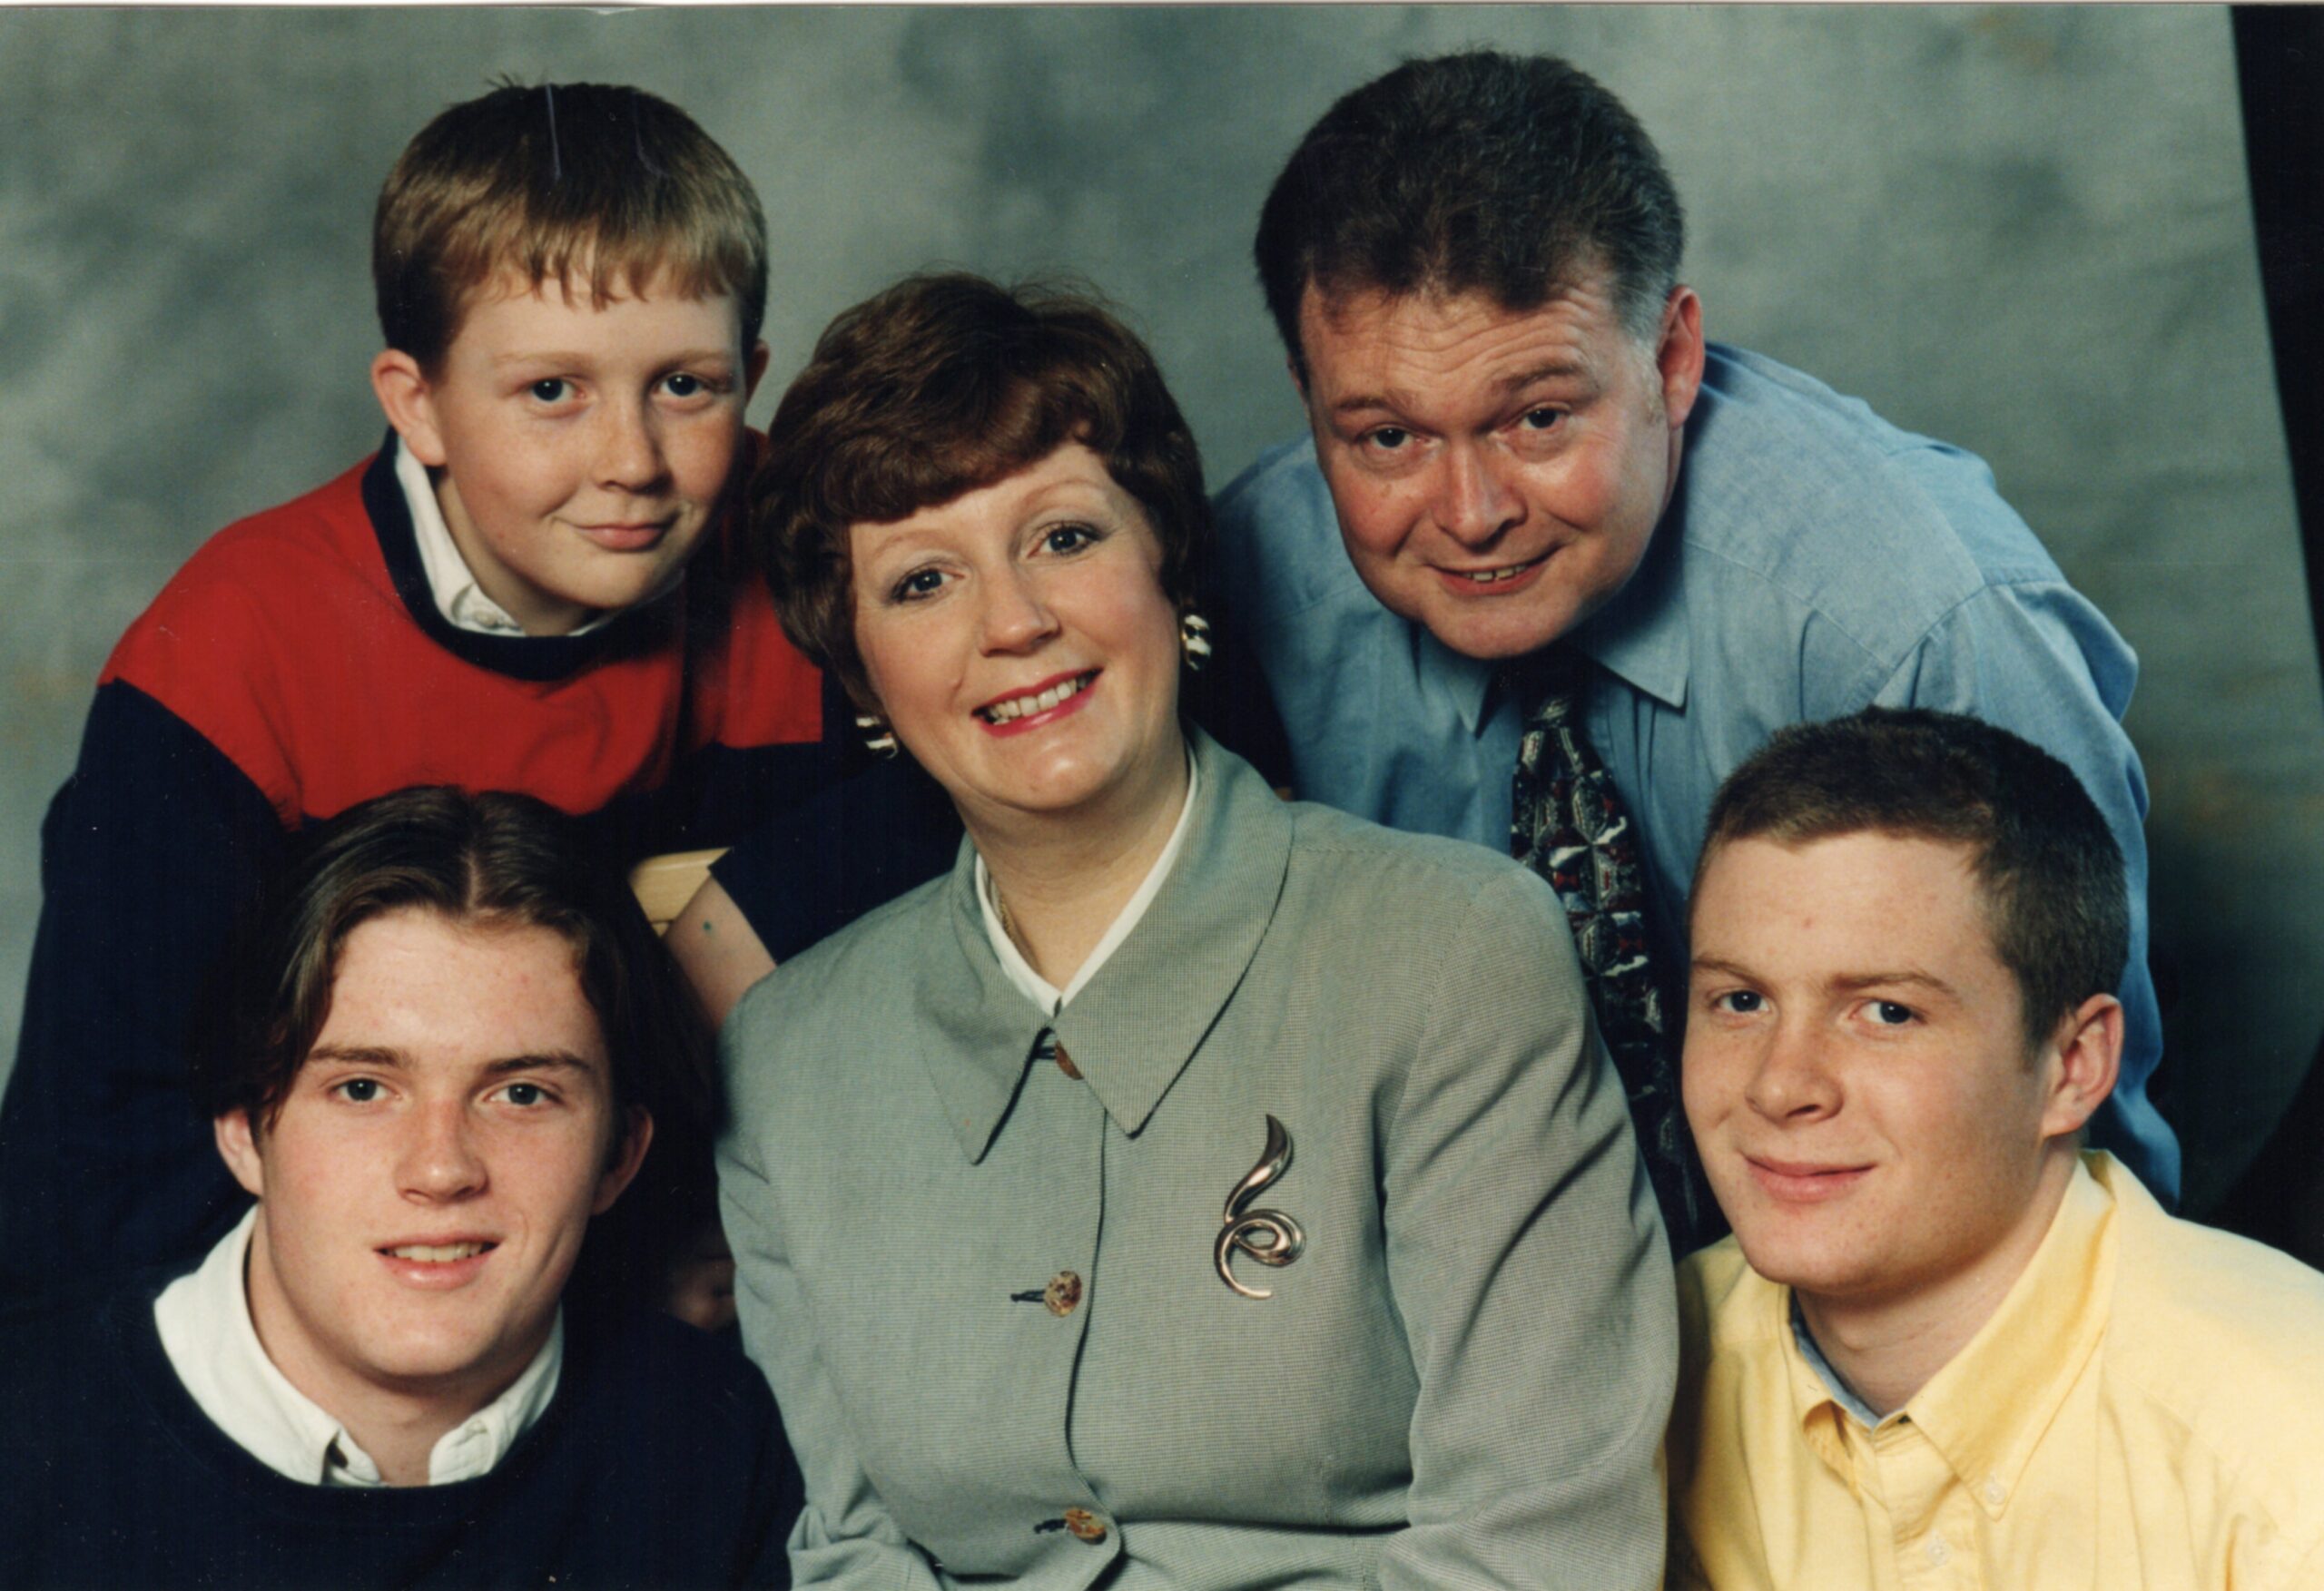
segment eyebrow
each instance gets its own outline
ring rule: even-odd
[[[488,1063],[485,1069],[487,1075],[499,1075],[520,1071],[569,1071],[587,1073],[598,1070],[592,1063],[569,1051],[548,1051],[503,1058]]]
[[[1827,980],[1827,987],[1846,992],[1877,987],[1910,986],[1925,988],[1958,1000],[1958,992],[1951,985],[1931,974],[1911,969],[1893,969],[1835,975]],[[1758,981],[1760,976],[1747,967],[1716,957],[1696,956],[1690,963],[1693,972],[1720,974],[1749,981]]]
[[[590,357],[580,352],[547,349],[520,351],[493,356],[489,362],[496,368],[535,364],[565,366],[576,366],[589,362]],[[734,350],[722,348],[681,350],[658,362],[661,366],[673,366],[735,361]]]
[[[397,1069],[402,1068],[405,1063],[402,1052],[380,1046],[336,1046],[314,1047],[308,1054],[305,1064],[321,1063],[359,1065]]]
[[[1947,997],[1957,998],[1957,993],[1950,984],[1930,974],[1906,968],[1838,976],[1830,980],[1831,986],[1841,990],[1854,990],[1870,987],[1903,985],[1923,987]]]
[[[1501,379],[1494,384],[1503,393],[1512,393],[1544,381],[1571,378],[1595,379],[1595,371],[1588,362],[1578,358],[1553,360]]]
[[[1533,386],[1550,380],[1576,378],[1595,381],[1595,373],[1586,362],[1577,359],[1558,359],[1492,380],[1492,390],[1503,398]],[[1387,396],[1357,392],[1334,402],[1329,411],[1336,415],[1375,409],[1402,413],[1404,407]]]

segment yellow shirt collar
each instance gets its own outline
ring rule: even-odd
[[[2084,1153],[2043,1243],[1994,1312],[1970,1341],[1897,1414],[1918,1427],[1990,1517],[2000,1517],[2037,1445],[2105,1332],[2115,1265],[2113,1161],[2103,1152]],[[1859,1491],[1856,1451],[1845,1429],[1851,1418],[1802,1354],[1790,1329],[1791,1289],[1769,1286],[1769,1303],[1807,1444],[1834,1471]]]

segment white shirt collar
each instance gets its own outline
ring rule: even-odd
[[[265,1354],[251,1321],[244,1282],[245,1263],[257,1213],[255,1206],[194,1271],[173,1281],[157,1298],[153,1311],[162,1347],[182,1383],[202,1410],[224,1434],[266,1467],[297,1482],[333,1486],[374,1487],[383,1485],[376,1464],[334,1417],[299,1390]],[[561,1308],[546,1341],[524,1372],[500,1396],[440,1438],[430,1451],[429,1485],[468,1479],[487,1473],[547,1409],[562,1372],[563,1333]]]
[[[1188,782],[1181,811],[1167,843],[1137,889],[1062,992],[1046,980],[1024,958],[999,918],[996,892],[980,853],[975,859],[975,881],[985,928],[1004,972],[1017,987],[1053,1017],[1081,990],[1140,922],[1168,875],[1183,844],[1196,800],[1199,774],[1192,755],[1188,756]]]
[[[523,634],[521,624],[482,590],[460,551],[445,519],[428,470],[397,437],[395,441],[395,473],[411,518],[419,556],[438,614],[457,629],[476,633],[513,636]],[[608,610],[567,633],[583,636],[614,620],[623,610]],[[667,594],[682,581],[684,566],[681,563],[664,584],[635,605],[643,605]]]

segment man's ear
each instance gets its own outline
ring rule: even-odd
[[[254,1197],[264,1197],[264,1180],[262,1161],[248,1111],[235,1110],[213,1117],[213,1134],[219,1152],[240,1185]]]
[[[1706,358],[1699,297],[1684,284],[1674,287],[1666,301],[1655,351],[1655,362],[1669,425],[1674,431],[1685,424],[1699,391]]]
[[[1306,406],[1308,399],[1307,385],[1302,372],[1298,359],[1295,357],[1286,354],[1285,368],[1303,408]]]
[[[2062,1020],[2042,1062],[2050,1068],[2041,1128],[2045,1141],[2079,1131],[2112,1091],[2117,1079],[2124,1033],[2122,1007],[2112,995],[2094,995]]]
[[[763,339],[753,343],[746,355],[744,373],[745,388],[744,395],[746,405],[753,395],[769,365],[771,355],[768,344]]]
[[[448,460],[433,405],[431,384],[417,359],[401,349],[387,349],[375,357],[369,369],[371,386],[388,420],[414,457],[426,467],[441,467]]]
[[[636,1105],[627,1108],[625,1128],[608,1165],[601,1176],[591,1211],[592,1216],[605,1213],[615,1203],[636,1174],[652,1140],[655,1126],[650,1113]]]

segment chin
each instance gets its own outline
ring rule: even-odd
[[[1050,815],[1070,814],[1099,800],[1121,782],[1077,770],[1068,774],[992,792],[994,804],[1026,814]]]
[[[1452,653],[1482,661],[1498,662],[1527,656],[1550,645],[1571,628],[1579,617],[1574,606],[1554,589],[1496,597],[1460,598],[1435,588],[1433,575],[1399,589],[1367,581],[1376,598],[1400,616],[1423,626]]]
[[[1561,609],[1554,614],[1514,614],[1505,615],[1475,614],[1458,609],[1449,613],[1440,610],[1417,615],[1441,643],[1461,655],[1486,662],[1508,661],[1531,655],[1557,642],[1571,626]]]
[[[678,561],[657,559],[649,565],[634,565],[605,572],[602,577],[575,583],[572,591],[557,593],[562,600],[601,613],[623,610],[637,604],[664,585]]]
[[[519,1357],[512,1352],[517,1339],[495,1331],[479,1329],[427,1336],[416,1332],[394,1342],[375,1344],[376,1351],[369,1356],[376,1378],[418,1390],[438,1387],[457,1387],[473,1378],[506,1372],[512,1376],[521,1369],[530,1354]]]
[[[1864,1287],[1872,1276],[1864,1258],[1835,1240],[1836,1233],[1780,1229],[1777,1223],[1762,1216],[1756,1220],[1748,1214],[1733,1225],[1743,1252],[1753,1271],[1765,1279],[1815,1296],[1842,1298]]]

